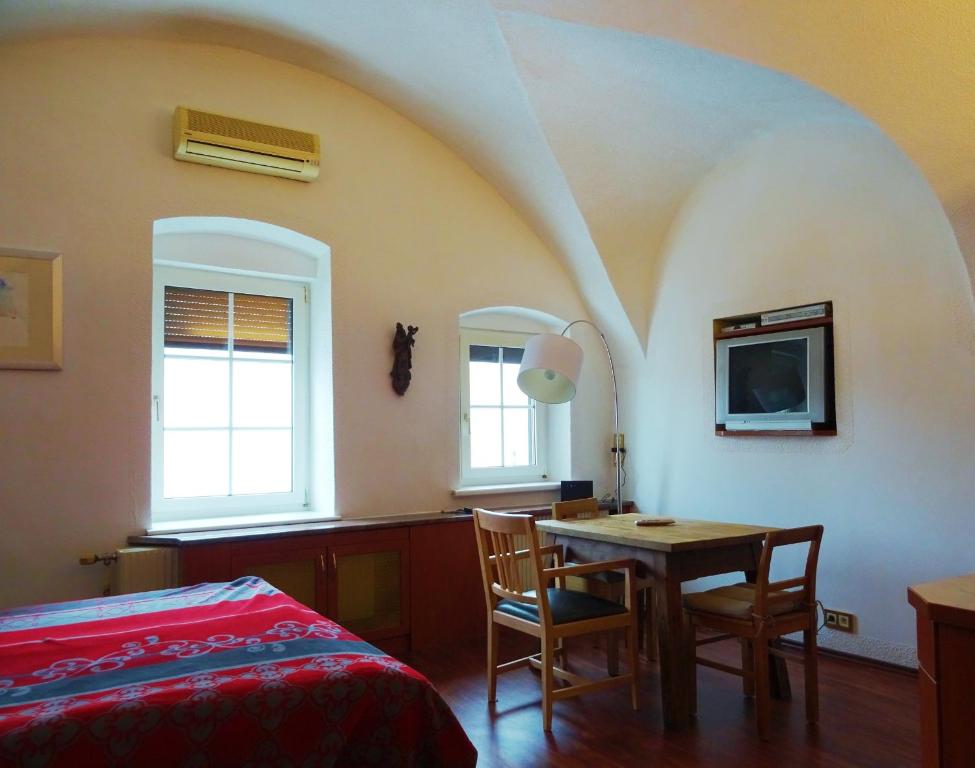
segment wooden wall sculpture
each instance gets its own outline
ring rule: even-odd
[[[393,390],[400,396],[404,395],[411,383],[412,349],[415,343],[414,337],[420,328],[411,325],[406,329],[398,321],[392,345],[394,356],[393,368],[390,372]]]

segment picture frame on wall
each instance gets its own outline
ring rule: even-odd
[[[0,247],[0,369],[60,370],[62,366],[62,256],[57,253]]]

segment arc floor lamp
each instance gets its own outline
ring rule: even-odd
[[[566,403],[575,396],[583,359],[583,350],[575,341],[565,335],[573,325],[583,323],[592,326],[599,335],[609,361],[613,392],[614,448],[616,460],[616,507],[618,512],[622,512],[621,452],[619,422],[619,408],[617,382],[613,358],[606,338],[602,331],[591,321],[581,319],[570,322],[560,334],[540,334],[532,337],[527,341],[517,380],[518,387],[527,395],[537,401],[550,404]]]

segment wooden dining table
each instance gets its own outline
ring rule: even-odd
[[[635,560],[637,577],[653,579],[657,624],[662,711],[665,729],[682,730],[689,726],[692,712],[687,687],[693,664],[684,637],[682,582],[703,577],[742,571],[749,582],[755,579],[766,533],[777,529],[771,527],[678,518],[672,525],[638,527],[635,522],[654,518],[633,513],[591,519],[557,520],[538,520],[535,527],[548,535],[551,543],[564,545],[566,561],[587,562],[624,558]],[[771,692],[779,698],[789,698],[788,679],[780,658],[776,655]]]

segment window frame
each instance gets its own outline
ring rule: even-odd
[[[240,516],[281,513],[307,513],[309,508],[311,443],[309,426],[310,390],[310,285],[300,280],[241,274],[224,270],[172,266],[156,263],[153,268],[152,331],[152,363],[151,466],[151,514],[154,525]],[[247,494],[220,496],[163,498],[163,445],[165,408],[164,385],[164,297],[166,285],[190,288],[286,297],[292,300],[292,345],[293,367],[292,418],[292,491],[287,493]]]
[[[460,402],[459,425],[460,447],[460,488],[487,485],[512,485],[548,481],[548,413],[545,405],[529,398],[534,422],[535,464],[515,467],[472,468],[470,464],[470,382],[469,378],[470,348],[476,345],[524,348],[525,344],[536,333],[480,329],[460,327]]]

